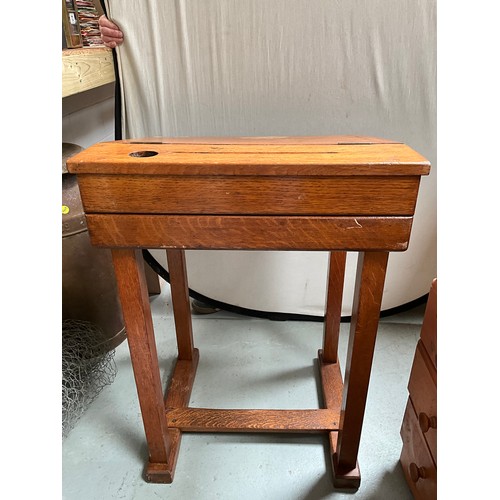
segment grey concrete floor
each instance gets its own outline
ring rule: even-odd
[[[327,440],[321,435],[243,434],[183,434],[174,483],[169,485],[149,484],[142,479],[147,450],[127,344],[123,342],[115,351],[116,377],[113,383],[105,387],[79,420],[62,444],[62,493],[65,500],[148,499],[312,500],[321,499],[412,499],[399,462],[402,444],[399,433],[407,398],[407,383],[424,313],[424,305],[412,310],[381,319],[372,370],[359,457],[362,478],[359,490],[355,494],[333,490]],[[321,404],[315,359],[322,340],[322,323],[286,321],[278,322],[219,312],[214,314],[193,316],[194,341],[201,353],[190,406],[221,408],[317,408]],[[162,377],[166,384],[177,355],[169,286],[162,281],[162,294],[150,298]],[[345,359],[349,324],[342,322],[339,352],[341,361]]]

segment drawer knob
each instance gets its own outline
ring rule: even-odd
[[[416,463],[412,462],[409,466],[409,472],[411,480],[415,483],[420,479],[424,479],[427,477],[426,470],[424,467],[418,467]]]
[[[433,416],[434,417],[429,417],[426,413],[422,412],[418,415],[419,425],[423,433],[426,433],[429,429],[430,428],[436,429],[437,427],[437,417]]]

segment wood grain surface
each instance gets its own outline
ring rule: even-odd
[[[416,500],[427,500],[437,498],[437,469],[429,450],[422,436],[416,416],[410,398],[407,403],[400,433],[402,438],[403,444],[400,460],[407,482]],[[418,470],[418,476],[413,472]]]
[[[178,428],[184,432],[295,432],[302,433],[321,432],[338,429],[339,411],[323,409],[303,410],[268,410],[258,409],[252,410],[233,409],[179,408],[167,409],[167,420],[168,426]]]
[[[166,252],[168,265],[170,276],[171,296],[178,350],[178,360],[192,360],[194,347],[191,316],[191,308],[190,304],[185,255],[184,250],[178,249],[168,249]]]
[[[437,372],[432,363],[431,359],[422,343],[421,338],[418,342],[410,375],[408,386],[410,397],[417,416],[418,417],[430,421],[436,421],[437,417]],[[428,444],[434,459],[437,460],[437,426],[428,425],[425,429],[425,438]]]
[[[163,393],[162,389],[148,293],[144,272],[144,264],[141,252],[133,249],[113,249],[112,255],[121,305],[127,333],[127,338],[130,349],[132,364],[146,436],[148,444],[150,461],[154,463],[167,463],[171,445],[163,410]]]
[[[280,144],[179,144],[172,143],[151,144],[134,144],[115,141],[98,143],[67,160],[68,172],[77,173],[167,175],[292,175],[325,176],[348,175],[352,176],[365,175],[425,175],[429,173],[430,167],[429,161],[406,145],[397,143],[341,144],[302,144],[298,138],[296,143]]]
[[[113,55],[111,49],[103,47],[91,47],[93,48],[71,49],[62,50],[62,98],[75,94],[115,81],[115,75],[113,63]]]
[[[323,335],[323,349],[319,358],[324,362],[331,363],[337,363],[338,347],[340,328],[341,314],[345,272],[346,256],[346,252],[330,252],[329,260],[327,286]]]
[[[312,250],[316,251],[333,250],[359,250],[370,249],[398,251],[405,251],[408,244],[413,217],[305,217],[239,216],[190,216],[102,214],[89,214],[86,219],[92,244],[101,247],[134,247],[157,248],[208,249]]]
[[[388,252],[361,252],[358,258],[353,305],[346,362],[341,418],[341,430],[339,434],[337,446],[337,458],[340,471],[350,471],[356,467],[361,434],[376,337],[388,258]]]
[[[263,214],[315,215],[413,215],[420,181],[419,176],[387,177],[368,176],[364,177],[314,177],[202,176],[101,175],[80,175],[78,181],[84,207],[86,213],[147,213],[170,214]]]
[[[388,139],[369,136],[351,135],[333,135],[331,136],[228,136],[224,137],[216,136],[197,136],[175,137],[166,137],[158,136],[128,139],[117,141],[126,144],[145,144],[149,143],[158,144],[245,144],[249,145],[262,144],[293,144],[312,145],[325,144],[329,145],[334,144],[400,144],[402,142]]]

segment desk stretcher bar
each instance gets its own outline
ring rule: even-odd
[[[377,138],[357,136],[332,136],[328,137],[267,137],[147,138],[96,144],[68,160],[68,171],[77,175],[91,241],[96,246],[111,248],[149,452],[145,478],[152,482],[172,482],[183,432],[320,432],[328,435],[335,487],[358,489],[361,480],[357,457],[389,252],[407,250],[421,177],[430,173],[429,161],[404,144]],[[302,410],[192,408],[188,406],[200,355],[193,342],[184,249],[326,250],[330,252],[326,298],[323,347],[317,352],[323,401],[323,408]],[[166,248],[179,357],[165,395],[162,391],[141,248]],[[347,250],[359,252],[346,367],[346,380],[342,380],[337,350]]]

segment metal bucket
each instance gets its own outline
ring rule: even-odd
[[[123,316],[119,299],[110,250],[97,248],[91,245],[78,186],[76,176],[67,172],[66,165],[66,160],[84,148],[72,144],[63,143],[62,208],[62,319],[76,319],[92,322],[103,330],[107,350],[112,350],[126,338]]]

